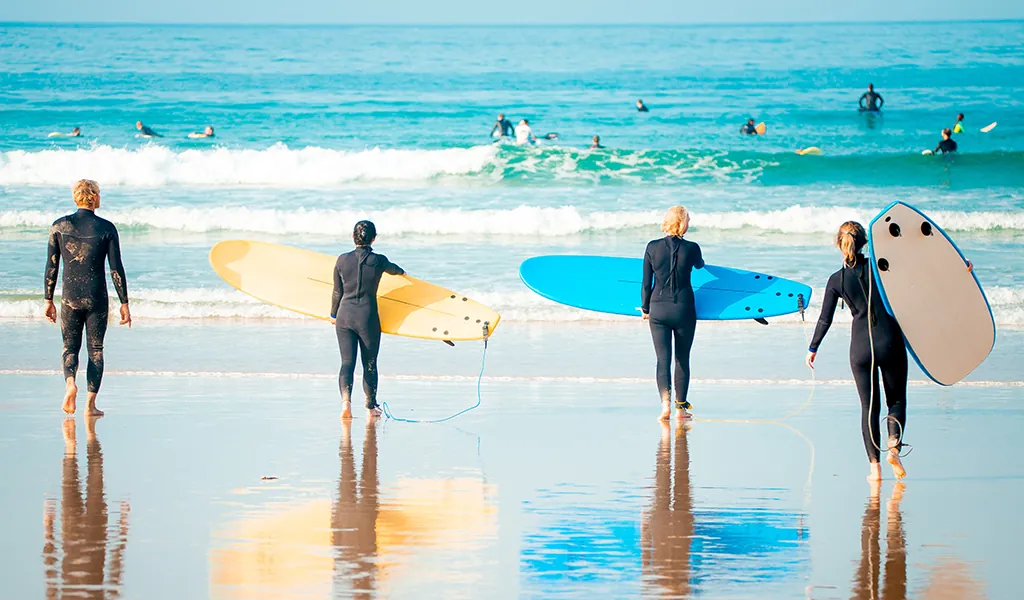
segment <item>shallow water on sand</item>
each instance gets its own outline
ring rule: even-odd
[[[887,480],[876,497],[866,483],[856,407],[846,386],[818,386],[809,406],[785,424],[697,422],[689,431],[655,422],[648,383],[484,382],[482,407],[450,425],[338,423],[334,381],[123,375],[110,378],[103,396],[108,415],[95,424],[95,438],[80,415],[72,432],[57,410],[59,377],[0,374],[0,454],[10,458],[0,465],[0,510],[6,524],[0,559],[9,598],[39,597],[46,590],[97,598],[118,590],[125,598],[566,597],[877,598],[1008,598],[1016,592],[1014,543],[1024,532],[1015,510],[1024,490],[1016,433],[1024,417],[1015,388],[911,388],[907,439],[918,448],[905,462],[910,473],[905,488]],[[702,417],[777,418],[808,400],[809,387],[697,383]],[[394,411],[409,417],[418,405],[449,413],[474,401],[474,381],[388,380],[385,384]],[[68,451],[75,436],[77,457]]]

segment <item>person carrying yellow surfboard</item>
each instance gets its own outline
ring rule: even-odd
[[[330,315],[331,323],[335,325],[342,362],[339,378],[339,385],[342,398],[342,419],[351,419],[351,399],[357,350],[363,366],[363,385],[369,419],[373,419],[381,414],[376,400],[378,376],[377,361],[382,333],[377,298],[378,289],[382,276],[386,273],[393,275],[404,275],[405,271],[382,255],[374,252],[371,246],[376,238],[376,227],[371,221],[363,220],[356,224],[353,231],[354,250],[339,256],[335,266],[333,278],[334,285]]]
[[[764,123],[762,123],[755,125],[755,121],[753,118],[749,118],[746,124],[741,127],[740,132],[747,135],[763,135],[766,131],[766,127]]]

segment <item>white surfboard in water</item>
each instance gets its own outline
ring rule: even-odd
[[[959,249],[942,229],[923,213],[903,202],[894,202],[870,222],[870,254],[876,281],[884,304],[900,325],[911,353],[927,376],[940,385],[953,385],[964,378],[985,360],[995,344],[995,324],[991,310],[980,284]]]

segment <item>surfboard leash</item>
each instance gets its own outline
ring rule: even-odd
[[[433,424],[446,422],[454,419],[479,407],[482,402],[482,380],[486,366],[486,359],[490,333],[488,320],[483,323],[483,347],[481,359],[481,365],[476,386],[476,403],[473,405],[449,416],[439,419],[413,419],[397,417],[393,415],[386,401],[382,401],[381,405],[382,411],[386,419],[398,422],[413,423],[429,423]]]

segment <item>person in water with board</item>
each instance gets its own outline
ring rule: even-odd
[[[163,137],[163,136],[144,124],[140,121],[137,121],[136,126],[137,130],[139,130],[142,137]]]
[[[132,319],[130,312],[126,278],[121,258],[118,231],[112,223],[95,215],[95,211],[101,206],[99,185],[93,180],[79,180],[73,188],[73,198],[78,208],[77,212],[56,220],[50,229],[47,258],[44,274],[45,317],[52,323],[57,323],[58,312],[53,302],[60,262],[64,262],[63,281],[60,316],[63,339],[63,372],[67,386],[62,408],[66,414],[75,414],[78,390],[76,380],[84,328],[86,335],[88,361],[87,376],[87,417],[97,417],[105,414],[95,406],[104,370],[103,344],[108,321],[109,304],[104,261],[109,262],[111,278],[120,301],[120,323],[131,327]]]
[[[888,313],[882,300],[870,265],[862,251],[868,240],[863,225],[849,220],[840,227],[835,242],[843,255],[843,267],[829,277],[824,294],[821,311],[805,363],[813,370],[818,350],[832,323],[837,305],[841,299],[849,307],[853,317],[850,352],[850,364],[860,399],[862,439],[870,462],[869,482],[881,481],[880,455],[883,450],[897,480],[907,476],[899,455],[906,421],[908,361],[903,333],[897,321]],[[879,374],[888,410],[887,424],[888,439],[885,445],[881,444],[879,427],[881,397],[879,386]]]
[[[524,118],[520,122],[516,127],[515,133],[517,144],[522,145],[537,144],[537,138],[529,124],[528,120]]]
[[[506,138],[511,137],[515,135],[515,129],[511,122],[507,119],[503,113],[499,113],[496,122],[492,128],[490,135],[491,137]]]
[[[677,206],[668,209],[661,228],[667,237],[651,241],[646,248],[643,261],[643,277],[641,295],[643,319],[650,321],[650,328],[657,358],[656,377],[662,404],[660,420],[665,421],[670,418],[672,409],[672,383],[673,341],[675,362],[675,404],[679,421],[692,418],[688,410],[691,406],[687,399],[690,376],[690,355],[696,327],[695,297],[691,282],[691,271],[705,266],[699,245],[683,238],[689,227],[690,217],[685,207]]]
[[[746,124],[740,128],[740,132],[747,135],[757,135],[758,133],[755,123],[755,121],[753,118],[749,118]]]
[[[873,84],[869,83],[867,91],[860,97],[859,104],[859,112],[880,112],[884,104],[884,100],[881,95],[874,91]]]
[[[376,227],[371,221],[363,220],[355,224],[353,232],[354,250],[339,256],[334,269],[333,280],[334,285],[330,315],[331,321],[335,326],[342,361],[339,378],[339,383],[342,400],[342,419],[352,419],[351,399],[357,350],[363,366],[363,385],[368,416],[372,419],[381,414],[376,400],[378,377],[377,361],[381,337],[381,329],[377,298],[379,284],[383,274],[404,275],[406,271],[392,263],[383,255],[373,252],[372,245],[376,238]]]
[[[932,152],[933,154],[944,153],[942,154],[951,153],[956,153],[958,147],[956,141],[952,139],[952,130],[946,127],[942,132],[942,138],[936,147]]]
[[[193,139],[202,138],[210,138],[215,137],[214,128],[211,126],[206,126],[203,132],[195,132],[188,134],[188,137]]]
[[[962,113],[958,113],[956,121],[951,133],[959,134],[965,132],[964,123],[965,115]]]
[[[589,149],[601,149],[605,148],[600,142],[600,136],[596,135],[592,139],[592,143]]]
[[[644,103],[642,99],[638,99],[636,103],[636,108],[638,112],[649,112],[648,108]]]

